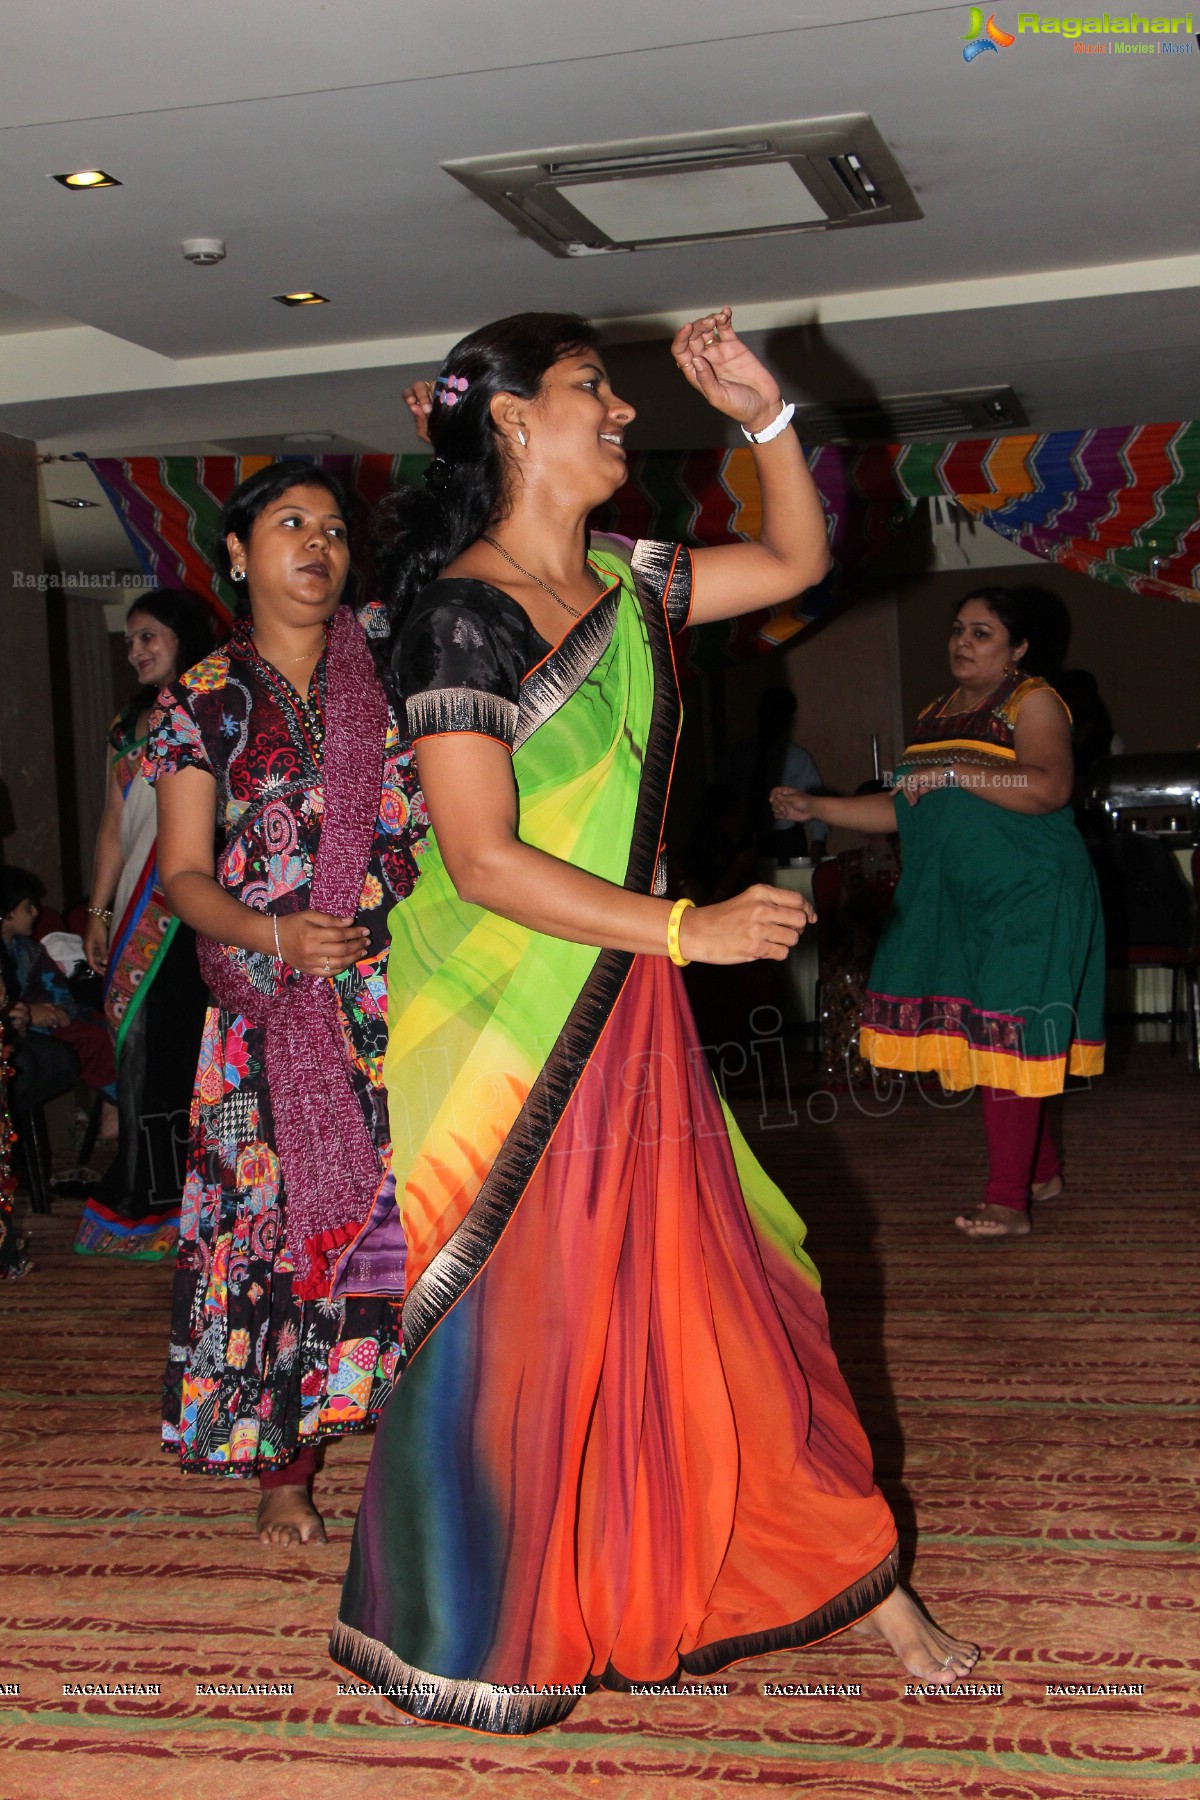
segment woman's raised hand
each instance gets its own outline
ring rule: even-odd
[[[353,918],[341,918],[309,910],[278,916],[277,923],[279,944],[285,963],[309,975],[329,975],[342,972],[358,961],[365,952],[369,939],[368,928],[355,925]]]
[[[814,922],[817,914],[808,900],[798,893],[758,883],[729,901],[685,910],[680,923],[680,953],[690,961],[724,965],[744,963],[761,959],[784,960],[808,924]]]
[[[762,430],[777,417],[781,404],[781,392],[773,376],[736,335],[732,327],[731,307],[725,306],[680,328],[672,342],[672,355],[685,378],[716,409],[750,430]]]
[[[403,389],[403,397],[414,423],[419,438],[424,444],[429,444],[428,418],[431,411],[433,394],[432,386],[428,381],[420,380]]]
[[[771,810],[776,819],[800,823],[807,823],[816,817],[815,803],[818,796],[796,788],[780,786],[772,789],[769,798]]]

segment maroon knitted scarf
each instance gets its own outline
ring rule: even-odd
[[[284,1184],[287,1243],[297,1266],[297,1295],[311,1298],[322,1292],[323,1263],[312,1254],[316,1235],[350,1225],[365,1217],[381,1178],[381,1162],[351,1082],[344,1028],[332,980],[291,970],[272,997],[261,993],[220,943],[198,936],[200,969],[222,1009],[243,1014],[264,1030],[266,1075]],[[350,608],[341,605],[334,616],[327,649],[323,765],[324,810],[311,887],[310,907],[341,918],[357,914],[380,806],[387,706],[364,632]]]

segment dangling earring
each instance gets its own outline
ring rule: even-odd
[[[231,578],[236,584],[245,581],[246,577],[246,573],[244,568],[240,567],[231,570]]]
[[[519,429],[517,433],[518,440],[522,447],[527,447],[527,438],[525,432]]]

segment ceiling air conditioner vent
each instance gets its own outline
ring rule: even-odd
[[[847,155],[827,158],[829,166],[845,188],[856,210],[860,212],[875,210],[885,204],[878,188],[861,159],[852,153]]]
[[[891,151],[868,116],[856,114],[656,138],[554,148],[452,161],[442,167],[543,248],[560,257],[595,255],[916,219],[923,215]]]
[[[797,409],[796,428],[805,443],[855,444],[865,442],[896,442],[990,434],[1027,425],[1027,416],[1012,388],[987,388],[943,393],[904,395]]]

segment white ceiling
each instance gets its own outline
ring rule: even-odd
[[[615,0],[575,6],[541,0],[206,0],[200,5],[123,0],[47,0],[7,11],[0,97],[0,431],[33,438],[47,451],[127,452],[269,447],[284,433],[324,429],[363,449],[412,448],[399,389],[486,317],[530,306],[584,310],[626,340],[612,362],[642,414],[634,433],[644,445],[719,442],[722,431],[675,380],[661,342],[674,320],[727,299],[802,401],[1010,384],[1040,429],[1200,416],[1200,47],[1189,56],[1083,56],[1060,38],[1022,36],[1012,48],[963,63],[967,7],[898,0],[740,0]],[[454,157],[861,111],[870,115],[900,162],[926,217],[910,223],[573,261],[555,260],[524,238],[439,168]],[[119,189],[72,194],[47,175],[97,164],[121,178]],[[201,270],[184,263],[178,243],[197,234],[223,237],[228,260]],[[283,309],[271,295],[308,286],[332,297],[329,308]],[[1015,31],[1016,7],[998,7],[999,24]]]

